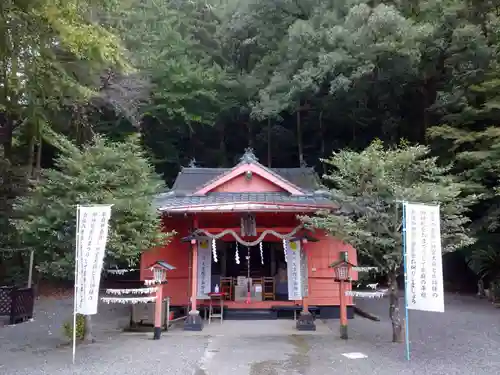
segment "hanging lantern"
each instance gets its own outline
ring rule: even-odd
[[[352,264],[348,262],[347,257],[347,251],[343,252],[341,252],[340,256],[341,254],[340,260],[330,265],[330,268],[333,268],[334,272],[334,276],[336,281],[348,281],[350,278],[350,269],[352,268]]]
[[[238,242],[236,242],[235,260],[236,264],[240,265],[240,260],[239,253]]]
[[[347,281],[349,278],[349,267],[348,263],[342,263],[338,265],[334,267],[333,266],[335,274],[335,278],[340,281]]]
[[[149,267],[148,268],[152,271],[153,275],[153,280],[151,280],[152,284],[159,284],[166,283],[166,277],[167,271],[173,270],[177,269],[175,267],[169,264],[164,261],[157,261],[154,263]]]
[[[288,247],[287,244],[287,240],[285,239],[283,239],[283,243],[284,257],[285,262],[287,262],[287,251]]]
[[[212,239],[212,247],[213,259],[216,264],[218,261],[216,247],[216,240],[214,239]]]
[[[165,269],[155,267],[154,269],[153,267],[153,274],[155,282],[159,283],[163,282],[166,278],[166,273]]]
[[[263,251],[263,244],[261,241],[259,244],[260,252],[261,262],[262,266],[264,264]]]

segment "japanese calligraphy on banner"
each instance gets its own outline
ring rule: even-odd
[[[211,248],[210,244],[208,240],[204,239],[205,240],[199,240],[197,248],[198,252],[197,257],[197,297],[202,299],[207,298],[207,294],[211,292],[211,265],[212,261]]]
[[[441,242],[439,206],[405,203],[405,225],[406,231],[405,238],[407,274],[406,279],[407,305],[408,309],[438,312],[444,312],[444,301]]]
[[[307,256],[304,250],[304,249],[301,248],[301,261],[300,266],[301,264],[300,271],[301,275],[302,293],[302,297],[307,297],[309,293],[308,280],[308,261]]]
[[[302,291],[301,262],[302,258],[301,253],[301,247],[299,241],[288,242],[287,251],[287,267],[288,289],[288,300],[298,300],[302,299],[303,289]]]
[[[97,309],[99,296],[99,287],[108,234],[108,227],[112,205],[97,205],[93,206],[77,206],[77,234],[75,292],[75,313],[87,315],[92,315],[97,313]]]

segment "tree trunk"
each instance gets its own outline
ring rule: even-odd
[[[189,135],[189,141],[190,155],[191,159],[194,159],[196,154],[196,150],[194,132],[192,127],[190,125],[188,129]]]
[[[270,118],[268,118],[267,131],[267,167],[270,168],[271,168],[272,164],[272,131],[271,122]]]
[[[33,179],[34,175],[35,155],[35,145],[36,141],[34,135],[30,136],[29,145],[28,151],[29,149],[28,160],[27,164],[28,166],[28,177]]]
[[[323,111],[320,111],[319,118],[320,141],[320,154],[321,158],[325,158],[325,139],[322,120],[323,118]],[[326,163],[322,163],[322,168],[324,176],[325,175],[327,174],[327,170]]]
[[[219,161],[220,167],[226,167],[227,163],[227,153],[225,139],[225,125],[222,121],[221,124],[220,131],[219,150],[220,154]]]
[[[245,124],[247,125],[248,143],[248,147],[252,149],[254,148],[253,135],[253,130],[251,121],[250,120]]]
[[[12,153],[13,131],[13,120],[9,117],[9,113],[5,113],[5,120],[2,128],[0,128],[1,133],[3,150],[3,154],[4,158],[10,162],[12,162]]]
[[[89,315],[85,315],[85,329],[83,342],[86,343],[94,343],[95,341],[93,337],[92,330],[91,316]]]
[[[42,153],[42,136],[40,126],[38,127],[38,131],[37,138],[38,136],[37,147],[37,153],[35,171],[35,177],[37,181],[39,180],[41,171]]]
[[[393,333],[392,337],[392,341],[400,343],[404,340],[402,335],[403,331],[400,308],[399,299],[399,292],[396,275],[394,273],[389,276],[389,300],[390,304],[389,313],[392,324],[392,329]]]
[[[300,103],[298,111],[297,109],[296,118],[297,138],[297,142],[299,158],[299,166],[301,167],[305,166],[303,151],[302,135],[301,124],[300,107]]]

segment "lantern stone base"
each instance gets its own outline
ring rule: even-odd
[[[193,312],[189,312],[184,324],[184,331],[202,331],[203,327],[203,322],[200,316],[199,311],[191,311]]]
[[[296,323],[296,329],[300,331],[316,331],[316,326],[314,322],[314,318],[312,314],[308,313],[301,313]]]
[[[348,339],[348,326],[346,325],[340,325],[340,338],[346,340]]]

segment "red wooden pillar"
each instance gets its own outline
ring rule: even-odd
[[[303,296],[302,305],[302,313],[300,314],[309,314],[309,307],[308,296]],[[309,259],[307,245],[307,239],[303,239],[302,242],[302,251],[303,251],[308,264],[309,264]],[[307,289],[309,292],[309,276],[306,280],[307,285]]]
[[[198,258],[197,245],[197,241],[194,239],[191,240],[192,256],[192,273],[191,278],[192,282],[191,289],[191,308],[190,313],[197,311],[197,272],[198,274],[197,268]]]
[[[309,301],[308,296],[302,296],[302,311],[297,321],[296,326],[297,330],[302,331],[315,331],[316,327],[314,322],[314,318],[309,311]],[[304,238],[300,241],[302,242],[301,251],[303,251],[307,262],[307,267],[309,267],[309,255],[307,247],[308,240]],[[308,276],[306,280],[308,293],[309,293],[310,289],[309,276],[309,271]]]
[[[347,300],[345,294],[346,292],[345,287],[345,283],[347,283],[343,280],[340,280],[339,284],[340,292],[340,335],[341,339],[343,339],[347,340],[348,338],[348,329],[347,308]]]
[[[153,339],[155,340],[159,340],[161,335],[162,323],[162,306],[163,308],[162,299],[163,286],[164,285],[160,284],[157,287],[156,295],[155,310],[155,323]]]
[[[201,331],[203,328],[203,323],[201,319],[200,314],[197,308],[197,283],[198,285],[197,276],[198,255],[197,240],[192,238],[190,244],[192,251],[192,273],[191,278],[192,282],[191,287],[191,308],[185,321],[184,330],[189,331]],[[195,216],[193,223],[193,227],[197,228],[198,224]]]

